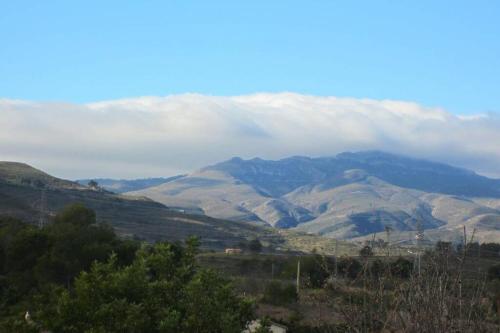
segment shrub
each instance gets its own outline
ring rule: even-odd
[[[391,272],[392,275],[396,277],[405,278],[409,278],[413,269],[413,265],[412,262],[402,257],[399,257],[398,259],[390,264]]]
[[[387,269],[388,267],[387,268],[388,265],[381,260],[379,259],[377,259],[373,261],[370,266],[369,269],[370,272],[373,277],[378,277],[382,276]]]
[[[500,280],[500,264],[496,264],[498,265],[491,266],[488,270],[488,279],[493,280]]]
[[[323,287],[326,281],[330,276],[334,269],[334,261],[325,257],[318,255],[306,257],[301,258],[301,275],[308,280],[308,284],[313,288],[319,288]]]
[[[284,284],[277,281],[273,281],[267,284],[264,292],[263,301],[266,303],[276,305],[284,305],[296,302],[298,297],[295,286],[292,284]]]
[[[373,251],[371,247],[367,245],[362,248],[359,253],[361,257],[370,257],[374,255]]]
[[[262,246],[261,242],[257,239],[254,239],[249,242],[248,247],[249,250],[254,253],[258,253],[262,251]]]
[[[345,258],[341,258],[338,263],[338,272],[344,276],[353,279],[357,278],[360,273],[362,270],[362,264],[357,260],[353,258],[347,257]]]

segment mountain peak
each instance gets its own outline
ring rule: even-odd
[[[357,152],[345,152],[333,157],[311,157],[297,156],[276,160],[234,158],[208,167],[202,170],[217,172],[201,172],[139,193],[168,205],[196,207],[204,211],[207,215],[235,220],[264,221],[273,226],[283,228],[296,227],[302,230],[343,238],[359,237],[374,232],[383,232],[385,225],[404,233],[415,229],[417,221],[422,221],[425,228],[437,230],[439,237],[450,234],[450,229],[468,222],[478,228],[483,221],[485,226],[482,231],[486,236],[492,223],[483,219],[500,220],[500,195],[500,181],[483,177],[472,172],[444,164],[378,151]]]

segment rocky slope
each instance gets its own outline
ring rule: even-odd
[[[491,179],[478,175],[471,171],[442,164],[379,152],[362,152],[358,153],[343,153],[333,157],[319,158],[293,157],[277,161],[268,161],[260,159],[244,160],[236,158],[205,168],[171,182],[129,193],[133,195],[145,196],[167,205],[202,209],[207,215],[220,218],[258,223],[264,223],[281,228],[292,228],[336,238],[357,238],[381,232],[390,227],[396,237],[407,239],[420,225],[429,230],[428,235],[435,239],[458,238],[464,225],[477,230],[476,236],[485,239],[500,237],[500,180]]]

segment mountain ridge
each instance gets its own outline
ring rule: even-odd
[[[136,237],[151,242],[164,240],[173,241],[181,241],[190,236],[199,236],[203,247],[214,249],[222,249],[227,246],[234,246],[250,237],[276,237],[275,234],[248,224],[222,220],[206,216],[189,214],[168,207],[160,203],[144,197],[134,197],[116,194],[103,190],[84,186],[74,182],[57,178],[23,163],[11,162],[0,162],[0,217],[14,217],[29,223],[36,224],[42,219],[48,224],[56,213],[69,204],[81,203],[95,211],[99,223],[106,223],[114,227],[118,234],[125,237]]]
[[[146,196],[156,201],[177,206],[198,207],[208,215],[228,219],[269,224],[279,228],[292,228],[338,238],[354,238],[361,237],[370,232],[382,232],[386,224],[401,232],[416,231],[418,221],[428,229],[440,230],[437,237],[446,236],[447,227],[455,230],[459,223],[468,224],[495,231],[500,228],[500,211],[495,208],[500,197],[500,180],[487,178],[468,170],[430,161],[375,151],[353,153],[342,153],[332,157],[320,157],[312,158],[299,156],[273,161],[256,158],[248,160],[235,158],[202,168],[181,179],[129,194]],[[490,220],[499,222],[489,223],[488,229],[482,221],[484,211]],[[480,198],[490,198],[489,206]],[[445,204],[449,209],[440,209]]]
[[[170,177],[154,177],[150,178],[130,179],[97,178],[79,179],[75,181],[81,185],[86,186],[91,181],[97,182],[99,187],[111,192],[118,193],[118,194],[133,191],[140,190],[145,188],[154,186],[169,182],[174,180],[186,176],[184,175],[177,175]]]
[[[223,171],[240,180],[254,183],[248,176],[259,167],[265,174],[284,178],[287,182],[294,181],[300,184],[300,171],[309,171],[311,175],[304,184],[327,178],[351,169],[362,169],[379,178],[395,185],[431,192],[458,195],[490,197],[500,197],[500,179],[494,179],[479,175],[470,170],[451,166],[443,163],[420,159],[378,151],[363,151],[358,153],[346,152],[334,156],[313,158],[302,156],[295,156],[282,159],[276,161],[257,158],[246,160],[237,157],[200,169],[200,171],[211,170]],[[454,177],[462,177],[462,184],[458,186],[453,186]],[[291,165],[294,167],[287,172],[281,174],[275,170],[288,171],[284,168]],[[416,176],[420,173],[418,181],[411,182],[411,178]],[[384,170],[383,166],[390,166],[391,170]],[[270,182],[276,184],[276,178]],[[439,176],[446,179],[437,178],[432,176]]]

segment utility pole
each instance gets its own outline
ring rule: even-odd
[[[271,272],[272,274],[272,280],[274,280],[274,262],[272,262]]]

